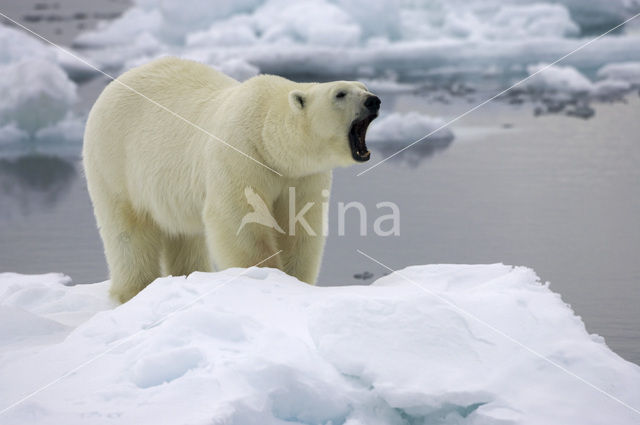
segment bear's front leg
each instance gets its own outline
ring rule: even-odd
[[[278,245],[282,250],[281,257],[285,272],[308,284],[315,284],[320,270],[328,225],[328,219],[327,215],[332,173],[328,172],[305,177],[297,180],[287,191],[286,195],[280,198],[276,204],[276,217],[288,217],[288,222],[284,224],[287,231],[278,235]]]
[[[208,202],[205,208],[203,216],[207,245],[212,262],[217,270],[221,270],[233,267],[250,267],[255,266],[276,268],[284,270],[278,248],[276,236],[277,230],[252,221],[242,223],[242,218],[253,212],[246,201],[237,200],[239,202],[231,204],[223,204],[219,202]]]

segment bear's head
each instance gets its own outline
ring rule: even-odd
[[[365,140],[366,132],[370,123],[377,117],[381,102],[379,98],[368,91],[364,84],[354,81],[338,81],[329,83],[313,84],[306,90],[293,90],[289,92],[288,98],[290,107],[294,113],[306,116],[308,137],[320,143],[317,147],[318,152],[335,158],[339,165],[350,165],[353,161],[358,162],[369,161],[370,155]]]
[[[291,175],[310,174],[341,166],[345,166],[369,160],[370,154],[365,141],[368,125],[377,117],[381,102],[379,98],[367,90],[365,85],[356,81],[336,81],[325,83],[292,83],[287,90],[287,105],[286,117],[278,123],[280,136],[274,143],[277,147],[278,154],[274,156],[279,163],[277,167]]]

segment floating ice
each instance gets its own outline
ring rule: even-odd
[[[503,72],[512,72],[514,65],[525,65],[552,60],[574,49],[585,41],[579,37],[603,25],[615,25],[640,10],[640,2],[633,0],[550,1],[531,4],[523,0],[489,1],[432,0],[421,2],[401,1],[346,1],[306,0],[295,2],[280,0],[245,0],[238,2],[223,2],[214,8],[206,6],[202,0],[190,0],[188,8],[182,0],[140,0],[122,17],[95,30],[80,35],[76,41],[78,45],[97,47],[91,54],[98,62],[109,66],[125,64],[136,58],[166,54],[200,58],[213,66],[232,58],[243,60],[263,71],[288,75],[343,76],[365,76],[391,70],[404,78],[423,77],[430,70],[447,66],[462,67],[493,67]],[[638,43],[638,34],[610,39],[619,48],[611,48],[610,42],[597,43],[598,53],[580,58],[580,66],[598,66],[613,60],[640,60],[640,53],[632,47]]]
[[[598,77],[613,80],[621,81],[629,83],[633,85],[640,86],[640,62],[626,62],[624,63],[614,63],[603,66],[598,72]]]
[[[522,85],[533,90],[544,91],[564,92],[577,93],[588,93],[593,90],[593,85],[590,80],[573,67],[556,65],[550,66],[547,64],[538,64],[527,67],[527,71],[533,76]]]
[[[430,0],[418,2],[402,0],[387,1],[381,0],[246,0],[217,2],[214,8],[205,0],[137,0],[122,16],[78,36],[74,46],[83,48],[80,54],[101,69],[113,75],[162,55],[171,54],[200,61],[242,80],[261,72],[278,74],[300,80],[369,79],[387,91],[411,91],[428,80],[434,88],[453,78],[467,78],[474,89],[498,91],[505,82],[523,77],[528,66],[551,62],[584,44],[590,35],[609,29],[640,10],[640,0],[551,0],[534,3],[522,0]],[[0,141],[34,139],[38,130],[58,123],[71,108],[68,84],[56,77],[54,98],[51,87],[36,86],[46,98],[29,116],[15,103],[0,112]],[[26,60],[43,60],[65,71],[74,82],[84,80],[97,71],[17,30],[0,26],[0,66],[14,67]],[[567,57],[562,65],[586,74],[611,63],[640,61],[640,34],[623,28],[589,46],[589,50]],[[592,87],[591,94],[598,99],[623,95],[622,83],[606,82]],[[637,72],[628,65],[623,78],[604,78],[638,84]],[[620,73],[623,68],[605,68],[601,72]],[[577,92],[563,91],[574,98]],[[3,81],[0,86],[11,90]],[[23,89],[14,87],[17,94]]]
[[[5,65],[0,67],[0,96],[3,100],[0,106],[0,125],[15,124],[30,135],[34,135],[39,130],[61,121],[76,101],[77,97],[75,84],[69,79],[64,71],[54,63],[41,59],[28,59]]]
[[[442,142],[447,143],[453,140],[454,136],[451,130],[447,127],[437,130],[441,127],[446,124],[445,120],[428,116],[415,112],[407,113],[392,113],[382,117],[372,123],[367,138],[372,144],[395,144],[401,147],[429,135],[427,143],[432,142]]]
[[[71,112],[67,112],[66,116],[61,120],[54,124],[41,129],[36,132],[35,137],[38,141],[53,143],[57,142],[70,143],[81,141],[83,137],[84,129],[84,121],[76,116]]]
[[[429,157],[439,151],[447,149],[454,139],[454,135],[449,127],[440,128],[447,123],[443,119],[432,117],[415,112],[407,113],[392,113],[382,117],[372,123],[367,138],[372,148],[379,151],[386,157],[392,156],[393,160],[405,162],[412,166],[418,165],[424,158]],[[411,144],[411,150],[398,152]]]
[[[634,88],[634,80],[640,82],[640,67],[635,63],[627,63],[606,65],[598,71],[597,76],[602,79],[595,81],[591,80],[574,67],[541,63],[526,67],[530,77],[518,85],[505,96],[513,101],[521,102],[526,99],[537,103],[536,114],[564,112],[566,115],[584,118],[591,118],[595,112],[589,103],[593,100],[617,101],[621,99]]]
[[[5,27],[0,25],[0,100],[0,142],[4,145],[32,139],[37,140],[43,138],[50,140],[54,128],[63,129],[69,126],[69,122],[76,120],[70,113],[77,100],[76,85],[57,62],[58,56],[52,48],[44,45],[32,37],[17,30]],[[65,141],[74,138],[76,142],[80,140],[76,125],[70,133],[64,135]]]
[[[0,146],[7,145],[23,141],[29,137],[26,132],[18,128],[15,122],[13,122],[0,127]]]
[[[619,358],[597,335],[589,335],[579,317],[546,285],[541,284],[532,269],[498,265],[452,265],[415,266],[382,278],[371,285],[323,288],[306,285],[276,270],[262,269],[261,273],[239,269],[158,279],[128,303],[113,309],[106,297],[107,283],[73,286],[61,275],[26,276],[0,273],[0,317],[12,326],[0,326],[0,340],[12,342],[2,346],[0,368],[2,409],[86,361],[85,366],[2,414],[2,423],[77,424],[93,423],[152,424],[158,423],[291,424],[405,425],[410,424],[615,424],[637,424],[638,414],[630,409],[640,407],[640,367]]]
[[[21,31],[8,27],[4,25],[0,25],[0,65],[5,65],[17,62],[26,59],[32,59],[37,58],[52,61],[56,59],[56,54],[54,50],[33,37]]]

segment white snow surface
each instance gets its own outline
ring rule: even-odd
[[[238,269],[158,279],[128,303],[114,308],[107,298],[107,282],[90,285],[66,286],[71,279],[59,274],[29,276],[0,273],[0,422],[4,424],[220,424],[255,425],[314,424],[332,425],[469,424],[638,424],[640,401],[640,368],[614,354],[599,336],[588,334],[580,318],[528,268],[496,265],[438,265],[410,267],[377,280],[372,286],[312,287],[273,269]]]

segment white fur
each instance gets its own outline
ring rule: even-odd
[[[112,280],[111,294],[124,303],[160,275],[181,275],[196,271],[253,266],[281,249],[282,253],[261,264],[266,267],[276,267],[308,283],[314,283],[318,274],[324,243],[322,228],[324,220],[322,190],[331,188],[331,168],[353,164],[347,136],[350,123],[359,114],[368,90],[359,82],[297,83],[276,76],[262,75],[240,83],[203,64],[174,58],[164,58],[126,72],[118,80],[282,174],[279,176],[183,121],[117,82],[110,83],[97,100],[89,115],[84,140],[83,158],[87,181]],[[242,217],[252,211],[243,192],[249,185],[264,200],[286,234],[258,224],[247,224],[236,236]],[[299,226],[291,237],[288,228],[288,186],[296,186],[297,212],[308,202],[316,202],[305,217],[318,236],[310,236]],[[335,96],[338,90],[348,92],[340,102]]]

